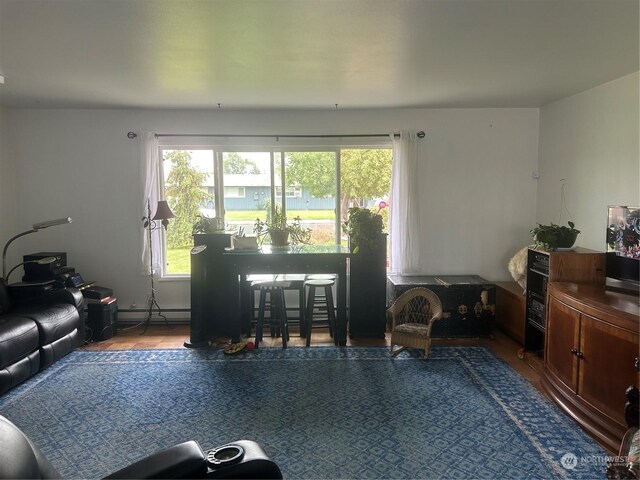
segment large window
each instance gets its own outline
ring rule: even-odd
[[[378,211],[380,202],[388,200],[390,192],[391,152],[389,146],[367,145],[346,148],[342,146],[315,148],[298,146],[291,148],[257,147],[244,148],[217,146],[205,146],[196,143],[184,145],[184,138],[179,145],[161,146],[160,151],[165,194],[176,217],[170,223],[165,235],[164,276],[184,276],[190,273],[189,251],[193,245],[192,230],[200,216],[224,218],[228,230],[242,230],[247,236],[252,234],[256,218],[264,220],[276,205],[284,209],[289,220],[299,216],[304,227],[311,229],[311,243],[319,244],[345,243],[341,230],[341,223],[345,221],[348,208],[356,205],[368,207]]]

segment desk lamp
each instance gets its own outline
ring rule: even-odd
[[[19,238],[28,234],[34,233],[38,231],[49,227],[71,223],[73,218],[67,217],[58,219],[41,222],[33,224],[32,229],[18,234],[8,240],[4,247],[2,255],[2,277],[5,281],[7,280],[6,269],[6,253],[9,246],[13,241]]]

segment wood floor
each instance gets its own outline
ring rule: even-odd
[[[151,325],[143,334],[143,327],[138,327],[119,330],[116,336],[111,339],[86,345],[83,349],[97,350],[171,349],[184,348],[184,343],[189,340],[189,325]],[[517,351],[522,346],[500,331],[496,331],[494,339],[433,339],[433,345],[466,345],[485,346],[491,349],[501,358],[524,377],[543,394],[547,395],[542,387],[538,373],[526,362],[518,358]],[[387,332],[385,339],[368,338],[364,339],[347,339],[347,346],[357,347],[364,346],[388,346],[390,336]],[[326,331],[313,331],[311,347],[333,345],[333,340]],[[265,337],[259,348],[282,348],[282,343],[280,338]],[[289,346],[294,347],[304,347],[306,339],[299,336],[298,331],[292,328]],[[222,348],[229,343],[229,338],[221,338],[214,341],[211,348]]]

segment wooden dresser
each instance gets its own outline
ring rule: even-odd
[[[625,391],[630,384],[640,385],[638,365],[639,349],[639,312],[638,297],[605,290],[602,285],[593,283],[549,282],[548,286],[543,384],[553,399],[590,434],[611,451],[616,452],[627,428],[624,417]]]

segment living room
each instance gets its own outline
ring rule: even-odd
[[[0,239],[3,243],[35,222],[69,216],[73,223],[21,238],[7,253],[7,265],[20,264],[23,255],[40,251],[67,252],[68,262],[85,277],[115,290],[123,321],[141,320],[150,292],[149,279],[139,268],[142,223],[140,141],[126,137],[129,131],[184,135],[213,134],[246,135],[351,135],[412,130],[427,133],[418,145],[421,221],[419,244],[424,254],[419,270],[425,274],[479,275],[493,282],[512,280],[506,264],[517,251],[533,242],[529,231],[538,223],[559,222],[562,182],[565,204],[579,230],[578,246],[602,252],[606,247],[605,233],[607,205],[640,205],[639,129],[638,8],[637,1],[535,2],[302,2],[240,2],[230,13],[228,2],[1,1],[0,8]],[[190,303],[189,278],[158,278],[155,294],[172,323],[188,323]],[[291,45],[289,54],[267,51],[265,41],[284,17],[290,30],[305,39],[298,47],[281,39],[279,45]],[[217,51],[207,19],[225,33],[227,50]],[[314,26],[307,40],[303,27],[312,17],[317,25],[335,19],[338,25],[327,30]],[[274,82],[268,79],[277,69],[292,68]],[[247,17],[247,23],[222,22],[234,15]],[[238,76],[217,81],[218,69]],[[323,81],[294,72],[309,69]],[[332,47],[332,55],[324,57],[323,42]],[[247,35],[247,24],[261,34]],[[335,36],[349,47],[341,49]]]

